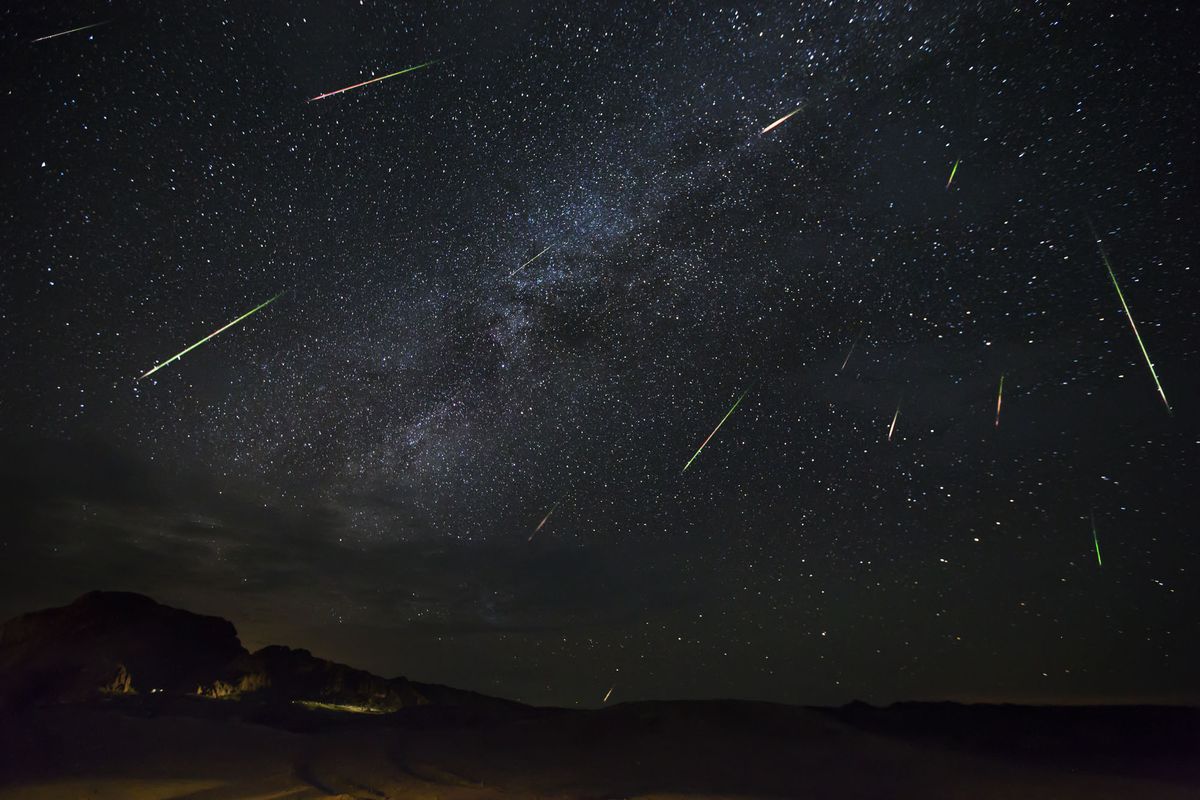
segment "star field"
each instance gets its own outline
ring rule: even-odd
[[[536,702],[576,706],[642,698],[730,696],[804,703],[938,699],[1195,702],[1200,555],[1195,534],[1197,296],[1195,14],[1187,5],[1064,2],[391,4],[30,4],[4,12],[3,157],[0,432],[13,525],[0,536],[0,609],[9,615],[97,588],[126,589],[234,620],[249,646],[283,642],[364,668]],[[1092,219],[1175,411],[1164,409],[1087,225]],[[281,291],[279,300],[142,381],[137,376]],[[309,98],[435,59],[431,66],[310,103]],[[742,392],[746,397],[684,474],[683,466]],[[106,25],[36,43],[32,39],[96,21]]]

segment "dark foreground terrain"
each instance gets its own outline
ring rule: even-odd
[[[283,647],[247,654],[228,622],[171,609],[136,596],[95,593],[67,607],[13,619],[0,633],[0,798],[107,798],[129,800],[268,798],[710,798],[1186,798],[1200,798],[1200,709],[1156,707],[1055,708],[902,703],[883,709],[857,704],[833,710],[732,701],[631,703],[594,711],[540,709],[404,679],[384,679]]]

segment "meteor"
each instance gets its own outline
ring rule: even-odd
[[[550,249],[556,245],[554,244],[549,245],[511,272],[508,276],[510,278],[514,276],[531,263],[539,258]]]
[[[1002,373],[1000,380],[996,409],[995,426],[999,427],[1004,380],[1004,376]]]
[[[37,38],[31,41],[35,43],[86,30],[108,24],[108,20],[67,30],[57,33]]]
[[[616,686],[610,688],[604,697],[602,703],[607,703],[612,693]]]
[[[900,406],[898,406],[890,425],[888,435],[888,442],[891,442],[898,417],[900,410]]]
[[[760,135],[768,132],[786,121],[799,112],[802,108],[797,108],[764,128],[760,131]]]
[[[1094,512],[1090,514],[1091,520],[1093,537],[1098,566],[1102,566],[1102,562],[1101,557],[1095,521]]]
[[[438,59],[414,66],[409,67],[389,74],[373,78],[366,81],[318,95],[314,97],[310,98],[308,102],[312,102],[378,82],[403,74],[428,67],[439,62],[442,59]]]
[[[165,366],[179,359],[192,350],[196,348],[270,304],[283,294],[280,293],[229,323],[215,331],[179,353],[154,367],[139,377],[139,381],[146,378]]]
[[[741,394],[733,405],[701,445],[684,467],[682,473],[687,470],[724,423],[734,412],[749,392],[749,388]]]
[[[844,370],[858,342],[862,336],[862,330],[854,341],[845,358],[843,363],[839,369],[839,373]]]
[[[946,185],[946,189],[949,189],[953,181],[957,171],[958,167],[961,162],[961,159],[958,159],[954,164],[948,180]]]
[[[534,537],[544,526],[557,507],[561,503],[561,499],[555,503],[530,535],[527,541],[531,542]]]
[[[1149,356],[1118,282],[1113,269],[1100,240],[1089,218],[1088,223],[1097,245],[1103,262],[1107,269],[1108,273],[1134,334],[1162,400],[1169,414],[1172,410],[1152,362]]]

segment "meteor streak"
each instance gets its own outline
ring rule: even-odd
[[[556,245],[554,244],[549,245],[511,272],[508,276],[510,278],[514,276],[531,263],[539,258],[550,249]]]
[[[561,502],[561,499],[555,503],[530,535],[527,541],[532,541],[537,532],[541,530],[557,507]]]
[[[34,43],[44,41],[66,35],[86,30],[103,25],[108,23],[108,21],[103,21],[67,30],[57,33],[37,38],[32,40]]]
[[[389,74],[373,78],[366,81],[318,95],[309,99],[309,102],[317,101],[335,95],[388,79],[403,74],[428,67],[439,62],[442,59],[438,59],[414,66],[409,67]]]
[[[604,697],[602,703],[606,703],[611,695],[615,687],[615,686],[610,688]]]
[[[1103,262],[1107,269],[1108,273],[1122,305],[1161,398],[1169,414],[1172,410],[1156,372],[1155,368],[1149,356],[1118,282],[1113,269],[1094,227],[1089,218],[1088,223],[1097,245]]]
[[[764,128],[760,131],[760,135],[768,132],[785,122],[801,110],[799,107]]]
[[[890,425],[888,435],[888,442],[891,442],[898,417],[900,410],[900,406],[898,406]]]
[[[682,473],[687,470],[724,423],[734,412],[749,392],[749,388],[741,394],[733,405],[701,445],[684,467]]]
[[[862,330],[854,341],[845,358],[843,363],[839,369],[839,373],[844,370],[858,342],[862,337]]]
[[[1000,378],[996,409],[995,426],[999,427],[1004,379],[1003,373]]]
[[[1098,566],[1102,566],[1102,563],[1096,527],[1094,517],[1094,513],[1090,513],[1093,537]]]
[[[187,353],[205,343],[214,337],[260,310],[276,300],[283,293],[280,293],[229,323],[215,331],[179,353],[154,367],[139,377],[139,381],[146,378],[165,366],[179,359]]]
[[[949,179],[946,185],[946,189],[949,189],[953,181],[957,171],[958,167],[961,162],[961,159],[958,159],[953,166],[950,174]]]

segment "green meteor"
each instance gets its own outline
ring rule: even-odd
[[[1091,518],[1092,530],[1095,549],[1098,565],[1102,567],[1102,563],[1096,527],[1094,517],[1094,513],[1090,514]]]
[[[1148,367],[1161,398],[1169,414],[1172,410],[1158,376],[1132,316],[1131,312],[1120,287],[1111,264],[1104,250],[1100,239],[1089,218],[1088,223],[1095,240],[1103,262],[1107,269],[1109,275]]]
[[[139,380],[148,377],[163,367],[179,359],[190,351],[203,344],[224,331],[240,322],[275,301],[283,293],[280,293],[210,334],[194,344],[172,357],[154,367],[139,377]]]
[[[750,389],[747,389],[738,397],[736,401],[726,414],[700,446],[695,453],[683,468],[683,473],[687,470],[724,423],[736,410],[748,393]]]
[[[949,189],[953,181],[960,163],[961,163],[961,159],[958,159],[954,164],[947,183],[945,188]]]

